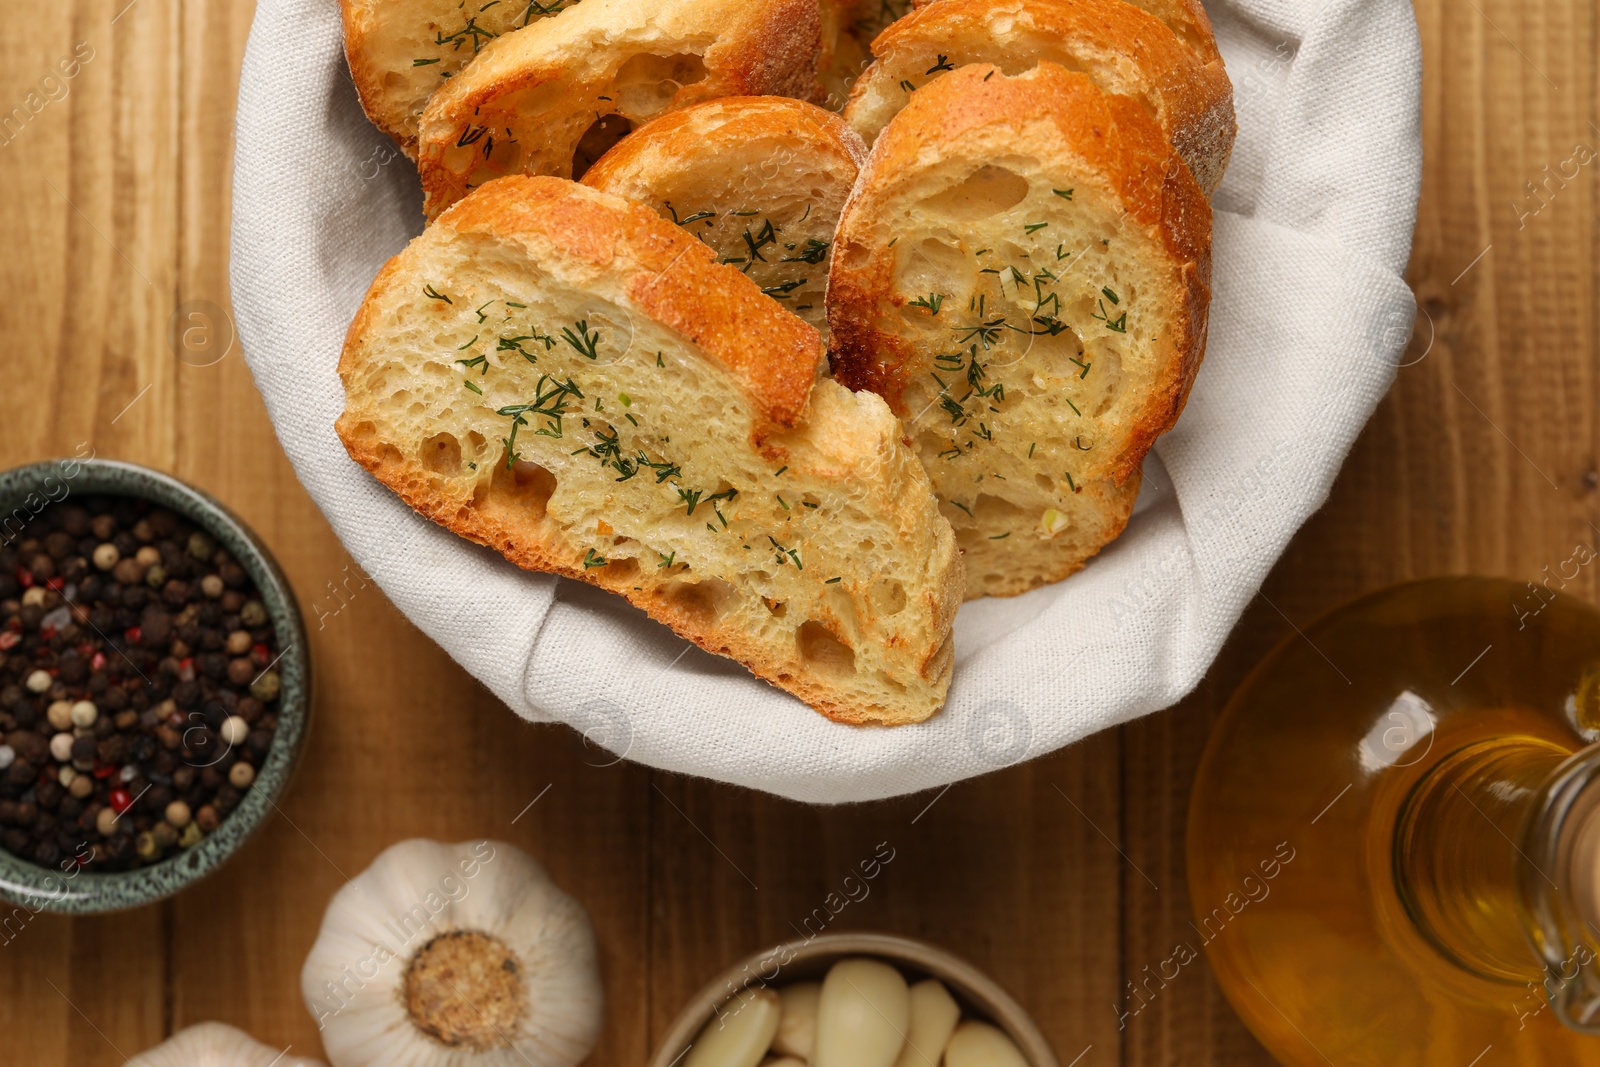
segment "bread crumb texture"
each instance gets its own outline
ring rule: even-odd
[[[1176,420],[1203,355],[1210,275],[1210,209],[1192,175],[1139,102],[1105,93],[1087,76],[1042,60],[1015,78],[987,65],[964,66],[919,89],[880,135],[840,224],[828,305],[834,373],[846,386],[880,393],[904,422],[964,553],[970,596],[1015,594],[1071,575],[1124,528],[1137,494],[1140,466],[1152,442]]]
[[[818,332],[771,301],[740,270],[716,263],[708,247],[644,207],[553,177],[511,177],[489,183],[451,209],[380,272],[352,325],[339,366],[348,401],[337,427],[350,455],[424,515],[525,567],[577,578],[619,593],[703,648],[735,659],[839,721],[890,724],[925,720],[942,705],[952,668],[951,623],[962,596],[962,566],[950,526],[940,515],[927,477],[884,401],[814,377],[822,346]]]

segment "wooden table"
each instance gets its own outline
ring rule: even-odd
[[[101,919],[38,918],[0,949],[0,1060],[8,1064],[116,1064],[193,1021],[223,1019],[296,1053],[319,1054],[317,1030],[298,996],[298,973],[330,895],[388,844],[408,836],[506,838],[533,852],[592,912],[601,942],[610,1013],[595,1065],[638,1065],[692,990],[739,955],[785,938],[882,841],[896,856],[867,898],[838,914],[830,928],[891,930],[940,942],[990,972],[1039,1018],[1065,1065],[1269,1064],[1203,967],[1192,967],[1119,1027],[1123,984],[1191,939],[1182,847],[1187,794],[1209,724],[1244,671],[1296,624],[1356,594],[1411,576],[1470,571],[1532,577],[1596,534],[1596,162],[1533,206],[1523,185],[1571,157],[1575,143],[1596,144],[1596,7],[1570,0],[1429,0],[1419,8],[1427,59],[1425,187],[1410,278],[1423,308],[1409,360],[1354,451],[1328,505],[1297,538],[1199,691],[1176,708],[1005,773],[893,802],[826,811],[609,761],[566,729],[523,724],[369,589],[314,634],[316,722],[308,753],[283,812],[219,875],[163,905]],[[6,345],[0,403],[0,466],[92,448],[170,471],[221,496],[274,546],[304,603],[318,602],[349,561],[284,460],[238,351],[207,368],[174,359],[167,333],[176,308],[200,300],[226,307],[232,108],[252,8],[248,0],[10,0],[0,27],[0,108],[49,101],[0,150],[0,333]],[[39,86],[79,40],[93,52],[73,80]],[[1573,587],[1595,595],[1593,570]]]

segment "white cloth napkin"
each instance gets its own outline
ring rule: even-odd
[[[342,56],[337,5],[330,0],[260,0],[245,60],[238,111],[231,283],[241,343],[283,446],[305,485],[357,562],[416,624],[524,718],[569,723],[595,745],[595,762],[624,758],[819,803],[870,800],[936,787],[1058,749],[1091,733],[1173,704],[1195,686],[1291,535],[1321,505],[1352,442],[1388,386],[1413,322],[1414,302],[1400,275],[1407,261],[1420,178],[1420,41],[1407,0],[1221,0],[1210,11],[1235,89],[1240,133],[1227,177],[1216,196],[1214,296],[1208,352],[1182,419],[1146,463],[1146,487],[1128,531],[1076,577],[1018,598],[967,603],[956,621],[956,669],[946,709],[926,724],[888,729],[838,726],[731,663],[690,646],[620,599],[574,582],[524,572],[420,518],[350,460],[332,430],[343,403],[335,366],[347,324],[379,266],[422,227],[416,172],[363,117]],[[324,597],[308,602],[316,626],[338,604]]]

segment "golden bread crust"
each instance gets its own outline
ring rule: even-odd
[[[408,157],[415,159],[418,124],[429,97],[475,57],[487,42],[572,6],[579,0],[549,0],[539,5],[520,3],[477,4],[465,9],[459,0],[340,0],[345,52],[364,112],[377,127],[394,138]]]
[[[906,85],[920,87],[953,67],[987,62],[1015,74],[1041,58],[1090,74],[1105,91],[1138,98],[1150,109],[1207,194],[1214,190],[1225,171],[1236,131],[1231,84],[1220,59],[1202,63],[1160,19],[1123,0],[938,0],[891,25],[874,41],[875,62],[855,85],[844,115],[869,144],[907,99]]]
[[[1133,4],[1160,19],[1169,26],[1178,37],[1203,63],[1220,62],[1221,58],[1210,21],[1200,0],[1129,0]],[[918,10],[944,2],[944,0],[912,0],[912,6]]]
[[[815,67],[820,39],[818,0],[585,0],[576,7],[489,43],[472,63],[432,97],[420,123],[418,164],[430,220],[470,190],[497,176],[521,173],[573,177],[593,144],[596,158],[630,127],[677,108],[721,96],[773,95],[820,99]]]

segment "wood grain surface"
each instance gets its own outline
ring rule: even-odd
[[[566,729],[521,723],[369,588],[313,634],[316,718],[308,754],[282,812],[217,876],[162,905],[104,918],[39,917],[0,948],[0,1063],[115,1065],[194,1021],[223,1019],[294,1053],[321,1055],[316,1029],[298,994],[298,973],[331,894],[386,846],[408,836],[505,838],[531,850],[594,915],[610,1007],[596,1067],[638,1065],[692,990],[738,956],[789,936],[857,862],[886,841],[896,854],[868,897],[837,915],[833,929],[880,929],[935,940],[989,971],[1038,1017],[1066,1067],[1270,1064],[1199,964],[1119,1024],[1124,984],[1190,937],[1182,842],[1188,791],[1209,725],[1244,672],[1296,625],[1356,594],[1411,576],[1468,571],[1530,577],[1596,538],[1596,209],[1600,162],[1534,201],[1525,186],[1600,137],[1596,124],[1596,7],[1576,0],[1423,0],[1427,168],[1411,280],[1423,309],[1406,365],[1352,455],[1328,503],[1295,541],[1199,690],[1181,706],[992,777],[888,803],[826,811],[617,763]],[[0,27],[0,114],[39,92],[49,102],[0,147],[1,467],[91,448],[173,472],[223,498],[271,543],[305,604],[317,603],[350,562],[283,458],[237,347],[210,367],[175,359],[169,327],[215,304],[212,327],[225,340],[232,109],[252,8],[249,0],[9,0]],[[41,81],[81,40],[93,51],[74,78],[42,89]]]

